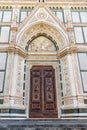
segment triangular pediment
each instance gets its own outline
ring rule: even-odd
[[[32,41],[32,38],[35,37],[40,34],[43,35],[45,32],[45,34],[50,36],[47,36],[52,38],[50,39],[55,39],[53,40],[57,42],[56,43],[60,44],[61,47],[63,47],[69,43],[68,38],[66,27],[64,25],[54,14],[49,8],[43,5],[38,5],[31,13],[20,25],[18,29],[16,40],[16,42],[22,46],[24,47],[22,48],[24,48],[28,41]]]
[[[29,27],[35,24],[40,22],[41,24],[41,22],[44,23],[42,22],[49,24],[53,26],[58,26],[59,24],[60,29],[63,28],[66,32],[66,29],[62,22],[59,20],[49,8],[43,5],[44,6],[40,5],[39,5],[36,7],[35,8],[30,14],[21,24],[19,28],[20,31],[21,29]]]

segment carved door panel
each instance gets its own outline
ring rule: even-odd
[[[55,74],[54,70],[52,66],[33,66],[30,73],[30,104],[29,117],[32,118],[57,118],[56,96],[55,87]]]

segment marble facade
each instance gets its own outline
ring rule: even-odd
[[[77,45],[75,44],[73,24],[71,18],[71,7],[82,8],[87,7],[87,0],[74,0],[76,1],[71,0],[66,2],[66,0],[60,1],[62,0],[48,0],[40,2],[36,0],[30,1],[32,0],[24,0],[20,1],[18,0],[14,0],[14,2],[11,0],[5,1],[7,0],[1,0],[0,5],[1,9],[11,8],[13,9],[12,22],[8,23],[0,23],[1,27],[3,25],[5,26],[10,25],[10,37],[9,44],[0,44],[0,52],[7,52],[8,54],[6,71],[4,89],[3,93],[0,93],[0,100],[3,100],[3,104],[0,104],[0,116],[1,118],[29,119],[29,111],[30,77],[30,69],[35,65],[40,65],[38,66],[44,65],[51,66],[55,69],[56,89],[57,105],[58,115],[58,119],[78,119],[87,118],[87,104],[84,104],[84,99],[87,99],[87,94],[83,92],[83,88],[82,86],[79,67],[77,55],[78,52],[87,52],[87,46],[83,45]],[[34,8],[30,14],[30,15],[26,17],[22,23],[17,23],[18,14],[21,7],[24,8]],[[64,11],[65,23],[62,23],[53,13],[48,7],[62,7]],[[24,65],[26,69],[24,71]],[[23,89],[23,85],[26,87]],[[61,84],[63,88],[61,89]],[[87,26],[87,23],[84,25]]]

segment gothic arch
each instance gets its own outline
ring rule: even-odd
[[[68,37],[66,34],[66,36],[61,32],[59,32],[58,28],[56,28],[53,26],[45,22],[39,22],[33,25],[28,28],[26,28],[23,30],[22,31],[19,36],[19,33],[16,38],[16,42],[21,48],[25,49],[27,45],[29,42],[30,41],[31,41],[36,37],[39,35],[44,35],[49,38],[50,38],[50,41],[51,39],[58,49],[58,46],[60,50],[66,46],[69,45]],[[66,33],[67,35],[67,32]]]
[[[57,18],[51,11],[48,7],[45,7],[38,5],[22,23],[19,27],[18,30],[16,37],[16,41],[17,45],[24,49],[25,49],[26,45],[29,42],[27,41],[31,41],[33,37],[35,37],[39,34],[45,34],[56,42],[58,47],[60,48],[58,49],[64,48],[64,47],[69,45],[69,41],[66,27],[62,24],[58,18],[57,20]]]

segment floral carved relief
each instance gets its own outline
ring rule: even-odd
[[[70,78],[69,71],[67,61],[67,57],[63,57],[62,60],[63,64],[64,78],[65,82],[64,80],[65,88],[65,96],[67,96],[71,95],[71,89],[70,85],[71,87]]]
[[[17,78],[17,82],[16,91],[16,95],[21,96],[21,91],[23,79],[23,59],[24,58],[20,57],[18,59],[18,65]]]
[[[26,48],[25,47],[28,41],[30,41],[34,38],[33,37],[39,34],[41,34],[41,35],[45,33],[50,36],[57,42],[57,46],[59,46],[61,48],[65,46],[66,46],[65,41],[65,40],[58,31],[53,28],[52,29],[49,25],[41,24],[43,23],[36,25],[35,26],[30,28],[27,30],[26,31],[22,38],[21,37],[21,41],[20,44],[22,48]]]

